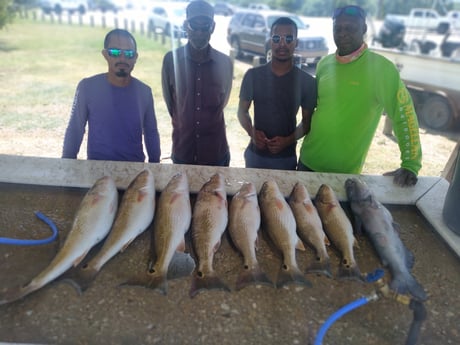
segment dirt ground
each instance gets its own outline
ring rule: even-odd
[[[146,269],[149,255],[151,227],[130,245],[125,252],[119,254],[105,265],[90,288],[81,296],[69,284],[53,282],[19,301],[0,306],[0,341],[20,343],[49,344],[313,344],[318,330],[330,315],[343,306],[363,296],[370,296],[376,289],[375,284],[330,279],[322,276],[308,275],[312,288],[294,285],[279,289],[268,286],[250,286],[236,292],[234,288],[237,275],[242,269],[242,259],[232,246],[226,233],[223,237],[221,246],[215,256],[214,268],[233,291],[204,291],[193,298],[189,297],[191,276],[169,281],[167,296],[142,287],[119,287],[121,283]],[[54,256],[70,229],[74,214],[86,190],[70,188],[28,186],[0,183],[0,237],[42,238],[49,234],[48,227],[34,217],[34,212],[39,210],[55,222],[59,230],[59,240],[47,245],[28,247],[0,245],[0,290],[26,283],[44,269]],[[418,345],[460,344],[458,323],[460,274],[459,260],[442,241],[414,207],[390,206],[390,211],[401,226],[401,239],[415,255],[414,275],[430,295],[425,304],[428,316],[422,327]],[[386,345],[404,344],[412,318],[412,311],[405,305],[386,298],[381,298],[349,313],[334,323],[325,336],[323,344],[371,344]],[[271,280],[275,280],[281,263],[279,255],[264,238],[262,229],[257,253],[260,264]],[[358,237],[359,247],[354,253],[362,272],[370,272],[381,266],[366,237]],[[308,248],[305,252],[297,251],[298,266],[303,270],[313,259],[313,251]],[[333,248],[329,248],[333,273],[337,270],[339,257]],[[386,272],[385,280],[391,276]]]

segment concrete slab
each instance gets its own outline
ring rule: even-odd
[[[442,219],[442,208],[449,183],[441,177],[427,177],[421,176],[415,187],[403,188],[393,185],[391,177],[372,175],[356,175],[256,169],[167,164],[80,160],[36,157],[5,155],[0,155],[0,182],[71,187],[90,188],[99,177],[109,175],[113,177],[119,189],[125,189],[138,172],[147,167],[151,169],[155,176],[155,183],[157,191],[161,192],[174,174],[180,171],[186,172],[189,179],[191,193],[197,193],[201,187],[214,173],[219,172],[225,176],[228,196],[236,193],[244,182],[249,181],[254,182],[258,191],[264,182],[269,179],[275,179],[286,198],[297,181],[304,183],[313,199],[321,184],[327,183],[334,189],[340,201],[346,201],[344,185],[347,178],[358,177],[366,182],[372,190],[378,200],[384,204],[407,205],[415,205],[459,257],[460,255],[460,238],[447,228]]]

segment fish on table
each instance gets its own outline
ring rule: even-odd
[[[323,228],[328,238],[341,254],[341,260],[337,276],[340,279],[349,279],[362,281],[362,276],[354,256],[354,247],[358,246],[356,239],[353,233],[353,227],[350,221],[340,203],[333,189],[328,184],[322,184],[318,190],[315,199],[315,204],[319,215],[323,224]]]
[[[103,266],[112,258],[117,254],[124,251],[132,242],[137,237],[146,230],[154,218],[156,193],[153,173],[150,169],[146,168],[136,175],[127,188],[124,193],[113,224],[112,228],[101,249],[92,259],[85,263],[68,277],[65,280],[69,282],[80,292],[85,291],[90,285]]]
[[[260,209],[259,207],[256,188],[253,182],[246,182],[232,198],[229,207],[229,217],[228,230],[233,243],[243,257],[243,271],[239,274],[236,284],[236,289],[239,290],[251,284],[264,284],[273,286],[273,284],[261,269],[256,256],[257,239],[261,221]]]
[[[331,245],[324,231],[322,223],[317,210],[313,203],[306,187],[298,181],[294,186],[289,197],[289,204],[293,212],[297,226],[297,232],[301,240],[311,246],[315,251],[315,260],[306,270],[307,273],[313,273],[322,274],[328,277],[332,277],[330,266],[330,258],[327,251],[326,245]]]
[[[296,256],[296,248],[301,249],[305,249],[296,232],[296,222],[293,213],[280,190],[275,180],[266,180],[263,184],[259,193],[259,201],[261,209],[262,222],[262,226],[275,246],[282,254],[282,264],[276,282],[276,287],[282,287],[290,283],[295,283],[307,286],[311,286],[311,284],[304,276],[298,267]]]
[[[402,241],[399,235],[399,226],[395,223],[389,210],[380,203],[366,184],[360,180],[355,178],[346,179],[345,186],[346,192],[355,220],[355,227],[358,232],[364,231],[369,237],[383,265],[389,268],[392,278],[390,285],[391,289],[400,294],[409,294],[416,299],[423,301],[427,299],[426,291],[414,277],[411,272],[414,262],[414,256],[407,248]]]
[[[192,257],[187,253],[185,253],[185,235],[188,231],[190,227],[192,214],[188,179],[185,172],[179,172],[171,178],[159,197],[156,213],[153,225],[151,253],[151,259],[149,268],[139,276],[128,281],[123,285],[138,285],[153,289],[164,295],[167,295],[167,280],[192,274],[195,267],[195,263]]]
[[[12,302],[22,298],[46,285],[60,276],[70,268],[79,264],[85,257],[92,247],[104,239],[110,230],[116,214],[118,203],[118,192],[115,184],[113,180],[110,176],[104,176],[96,181],[83,198],[75,215],[72,226],[62,246],[50,263],[47,267],[26,285],[13,288],[0,292],[0,305]]]
[[[218,289],[230,291],[217,275],[213,267],[213,261],[215,252],[219,249],[221,242],[221,238],[228,224],[228,213],[227,196],[224,178],[221,173],[216,173],[202,186],[197,195],[193,210],[191,232],[192,242],[197,262],[197,266],[191,282],[190,297],[196,296],[200,291],[208,289]]]

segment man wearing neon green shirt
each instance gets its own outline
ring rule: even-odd
[[[391,119],[400,150],[402,163],[399,169],[383,174],[394,176],[394,183],[401,186],[410,186],[416,184],[422,157],[418,123],[411,96],[400,78],[398,71],[392,62],[368,49],[363,38],[367,30],[364,10],[357,6],[345,6],[335,10],[333,18],[333,33],[337,51],[322,59],[317,66],[316,74],[318,89],[318,99],[317,108],[311,119],[311,128],[301,146],[298,170],[357,174],[361,172],[364,162],[382,114],[384,110]]]

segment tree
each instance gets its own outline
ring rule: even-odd
[[[11,0],[0,0],[0,29],[2,28],[8,23],[12,20],[14,13],[12,5],[13,5],[13,1]]]

